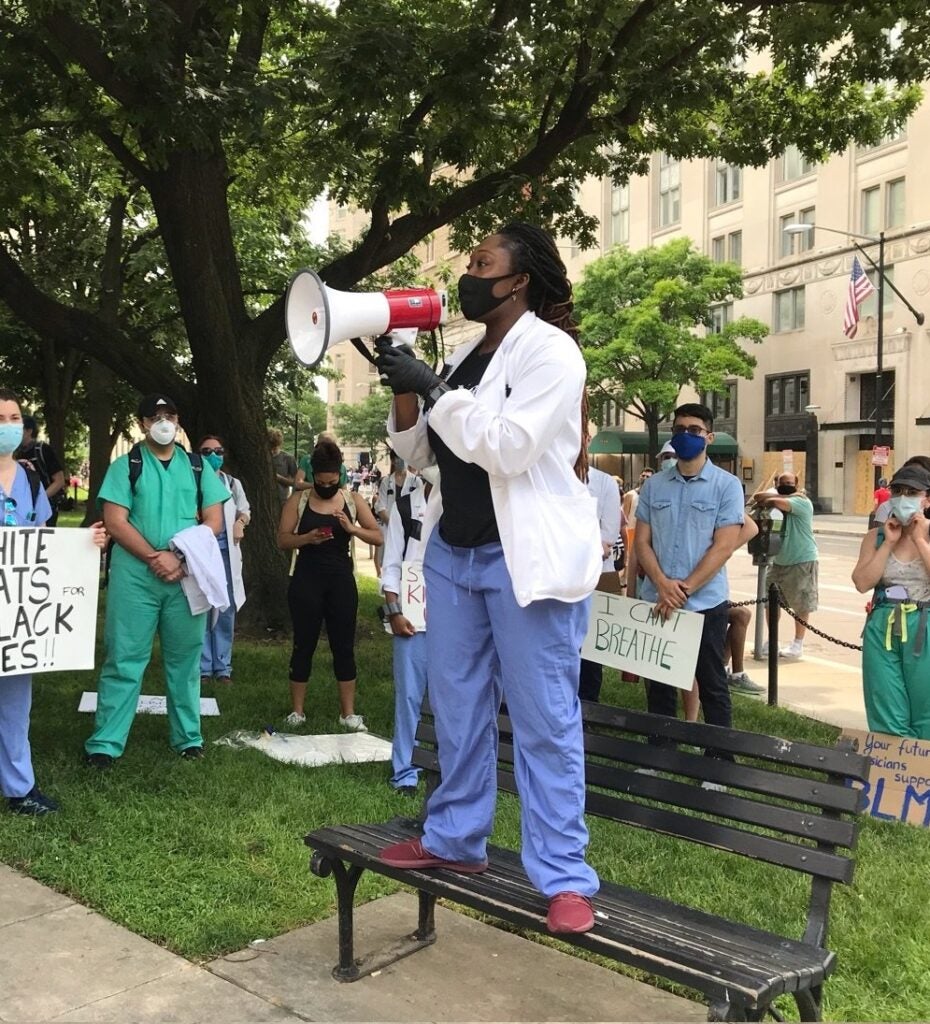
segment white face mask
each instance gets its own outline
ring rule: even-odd
[[[157,420],[151,427],[149,431],[150,436],[155,443],[159,445],[166,446],[172,443],[175,439],[178,427],[177,424],[170,420]]]

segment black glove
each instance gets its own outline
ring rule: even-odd
[[[393,348],[388,338],[379,338],[376,343],[377,353],[376,364],[382,383],[390,387],[394,394],[416,393],[424,398],[426,408],[430,408],[441,395],[452,389],[424,362],[415,358],[407,348]]]

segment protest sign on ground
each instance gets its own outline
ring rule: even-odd
[[[0,676],[93,668],[100,568],[100,551],[94,544],[89,530],[69,528],[10,527],[0,529]]]
[[[136,713],[167,716],[167,698],[163,695],[151,695],[141,694],[138,699]],[[77,711],[83,713],[94,713],[97,709],[97,693],[93,691],[83,691]],[[211,697],[206,698],[200,697],[200,716],[219,716],[220,712],[216,698]]]
[[[846,729],[842,738],[851,740],[857,751],[868,756],[871,762],[869,782],[863,787],[868,801],[865,813],[880,820],[905,822],[926,828],[930,827],[930,742],[909,737],[901,737],[883,733]]]
[[[589,628],[582,649],[582,658],[629,672],[652,680],[691,690],[704,622],[703,615],[676,610],[666,621],[656,614],[650,603],[595,590],[592,600]]]

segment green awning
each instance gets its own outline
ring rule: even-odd
[[[609,427],[600,429],[589,444],[589,455],[623,454],[646,454],[648,450],[648,434],[643,431],[629,431]],[[709,451],[714,456],[736,456],[739,451],[738,443],[732,435],[724,432],[715,433],[715,440]],[[658,436],[659,449],[672,437],[669,432],[660,432]]]

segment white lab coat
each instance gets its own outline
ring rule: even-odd
[[[218,542],[211,528],[204,524],[183,529],[172,537],[169,545],[172,551],[180,551],[185,557],[186,574],[180,582],[188,602],[191,613],[195,615],[210,610],[225,611],[229,606],[225,568]]]
[[[507,333],[475,390],[457,389],[441,396],[428,415],[432,426],[455,455],[488,471],[493,505],[503,551],[517,603],[524,607],[535,600],[552,599],[573,602],[589,597],[599,578],[602,560],[595,501],[573,471],[581,441],[580,405],[586,374],[584,361],[573,339],[528,311]],[[428,442],[426,417],[421,414],[413,428],[397,432],[393,409],[387,426],[393,449],[411,464],[420,467],[436,464]],[[427,508],[424,530],[429,530],[441,515],[440,495],[434,490]],[[447,362],[455,368],[481,341],[457,348]]]
[[[233,527],[237,514],[241,513],[250,517],[250,505],[239,480],[220,471],[218,475],[231,494],[231,499],[223,503],[223,514],[227,537],[234,601],[237,610],[241,608],[246,599],[242,569],[243,562],[240,544],[235,543],[233,536]]]
[[[621,515],[619,490],[615,481],[611,476],[591,466],[588,473],[588,489],[596,501],[601,541],[611,545],[612,549],[620,535]],[[603,559],[601,572],[606,573],[614,572],[614,555],[613,550]]]
[[[405,546],[404,525],[401,516],[392,514],[385,528],[385,542],[383,550],[381,574],[379,588],[383,594],[387,591],[399,595],[401,591],[402,567],[404,562],[422,562],[431,530],[424,522],[428,506],[433,502],[436,491],[434,487],[428,502],[425,493],[425,488],[417,488],[410,493],[412,519],[421,523],[421,535],[419,539],[410,537]],[[387,632],[391,628],[386,624]]]

